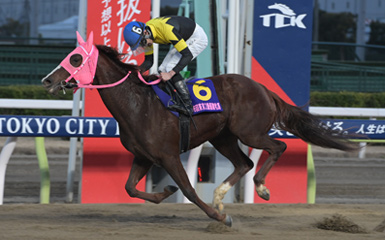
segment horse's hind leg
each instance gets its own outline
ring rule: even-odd
[[[180,188],[186,198],[203,210],[209,217],[225,224],[230,227],[232,223],[231,217],[225,214],[221,214],[213,208],[209,206],[200,199],[196,193],[195,189],[193,188],[183,167],[180,160],[178,155],[177,157],[164,161],[162,165],[163,167],[169,174]]]
[[[266,135],[265,137],[261,137],[257,142],[259,143],[255,145],[248,145],[254,148],[263,149],[269,153],[269,156],[265,162],[257,173],[254,177],[254,181],[256,188],[257,193],[262,199],[266,200],[270,200],[270,193],[268,189],[264,186],[266,177],[268,173],[277,161],[282,154],[286,149],[286,145],[284,142],[276,140]]]
[[[138,183],[145,175],[149,170],[153,164],[152,162],[146,159],[139,159],[135,157],[132,166],[129,177],[125,186],[125,188],[129,196],[138,198],[146,200],[155,203],[159,203],[174,193],[179,189],[173,186],[167,186],[164,188],[164,192],[158,193],[148,193],[137,190],[136,186]]]
[[[253,166],[253,162],[243,153],[239,147],[238,142],[238,138],[228,131],[227,133],[223,133],[213,140],[210,141],[217,150],[223,155],[231,161],[234,166],[234,170],[232,174],[224,180],[222,184],[215,189],[214,193],[213,202],[213,206],[221,212],[223,212],[224,206],[222,201],[224,197],[228,190],[238,182]]]

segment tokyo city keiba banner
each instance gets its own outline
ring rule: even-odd
[[[311,51],[312,21],[313,1],[305,0],[290,1],[286,0],[277,1],[267,0],[255,0],[254,11],[252,73],[252,79],[259,82],[278,95],[289,104],[306,107],[309,101],[310,83]],[[269,203],[307,203],[307,144],[298,139],[278,139],[285,142],[289,146],[267,176],[266,185],[270,190],[271,196]],[[258,164],[257,171],[268,156],[265,151]],[[255,194],[255,203],[267,203]]]
[[[124,203],[131,202],[140,203],[145,201],[138,199],[129,197],[125,190],[125,185],[131,168],[133,157],[121,144],[119,138],[84,138],[83,151],[83,158],[81,196],[81,203]],[[105,45],[117,48],[121,53],[130,53],[129,46],[124,42],[123,31],[125,25],[132,21],[140,21],[145,22],[150,20],[151,0],[96,0],[94,1],[88,1],[87,16],[87,38],[91,31],[94,33],[94,43]],[[86,117],[111,117],[111,115],[105,106],[100,97],[97,90],[91,90],[87,89],[85,95],[85,105],[84,112]],[[144,56],[133,57],[129,56],[122,61],[134,64],[139,64],[143,61]],[[145,191],[145,178],[136,186],[141,190]]]

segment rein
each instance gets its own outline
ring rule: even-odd
[[[149,85],[154,85],[158,84],[161,80],[161,78],[158,78],[158,79],[151,82],[146,82],[138,70],[138,77],[144,84]]]
[[[125,81],[129,76],[131,73],[131,71],[129,71],[127,75],[120,80],[114,83],[109,84],[97,85],[92,85],[92,83],[88,84],[74,84],[67,82],[66,83],[64,79],[65,84],[66,88],[68,86],[72,88],[88,88],[92,89],[105,88],[113,87],[118,85]],[[147,85],[154,85],[158,84],[161,80],[161,78],[159,78],[156,80],[149,82],[146,81],[143,77],[140,72],[136,72],[138,73],[138,77],[141,81],[142,82]]]
[[[73,77],[77,72],[74,73],[70,75],[67,79],[62,81],[62,87],[67,88],[74,88],[74,92],[80,88],[98,89],[103,88],[108,88],[116,86],[122,83],[128,78],[131,73],[131,71],[129,71],[126,76],[121,79],[118,81],[110,84],[96,85],[92,85],[93,80],[89,82],[91,83],[85,84],[80,83],[76,84],[70,83],[69,80],[73,78]],[[146,81],[143,77],[139,71],[137,72],[138,76],[138,77],[141,81],[142,82],[147,85],[154,85],[158,84],[161,80],[161,78],[159,78],[156,80],[149,82]]]
[[[62,84],[64,87],[75,88],[76,91],[79,88],[88,88],[92,89],[105,88],[113,87],[120,84],[126,80],[131,73],[131,71],[129,71],[127,75],[120,80],[114,83],[109,84],[97,85],[92,85],[92,83],[88,84],[75,84],[67,82],[64,80]]]

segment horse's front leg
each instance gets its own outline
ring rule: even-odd
[[[178,185],[181,190],[186,198],[203,210],[209,217],[223,223],[228,226],[232,226],[232,218],[228,215],[219,213],[218,211],[213,208],[209,206],[200,199],[196,193],[195,189],[193,188],[183,167],[180,160],[179,155],[176,157],[171,159],[167,159],[167,161],[164,161],[162,165],[163,167]]]
[[[223,131],[218,137],[210,141],[217,150],[223,155],[231,161],[234,167],[234,171],[229,177],[224,180],[222,184],[217,187],[214,192],[213,203],[214,208],[218,209],[220,212],[224,212],[224,205],[222,200],[224,199],[226,193],[253,167],[253,163],[242,151],[239,147],[237,137],[228,131]]]
[[[146,200],[155,203],[159,203],[174,193],[179,189],[174,186],[167,186],[164,188],[164,192],[158,193],[148,193],[137,190],[136,186],[138,183],[145,175],[149,170],[153,164],[152,162],[146,159],[140,159],[135,156],[132,166],[125,188],[130,197],[134,197]]]

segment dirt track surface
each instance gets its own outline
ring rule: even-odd
[[[147,239],[264,239],[334,239],[338,240],[373,239],[385,239],[385,161],[385,147],[368,148],[365,159],[357,159],[355,154],[348,154],[338,151],[313,148],[317,182],[317,196],[315,205],[301,204],[297,205],[275,204],[225,204],[225,211],[233,217],[233,228],[228,228],[210,219],[195,205],[187,204],[168,204],[164,203],[157,205],[149,203],[143,204],[65,204],[65,190],[69,142],[58,139],[45,140],[51,174],[51,204],[47,205],[33,204],[39,202],[39,190],[40,186],[39,171],[35,154],[33,138],[19,138],[16,148],[7,168],[4,203],[0,208],[0,239]],[[346,218],[353,224],[348,224],[350,229],[355,223],[367,233],[353,233],[324,230],[316,227],[317,223],[337,215]],[[75,184],[75,195],[78,188]],[[381,231],[373,231],[377,227]],[[2,143],[6,140],[2,138]]]
[[[152,239],[208,239],[212,240],[237,239],[267,239],[272,240],[293,239],[329,239],[343,240],[362,239],[385,239],[385,233],[372,230],[385,219],[385,205],[270,205],[262,204],[252,205],[230,204],[226,205],[226,212],[233,217],[234,223],[232,229],[211,220],[194,205],[190,204],[147,204],[65,204],[33,205],[29,204],[17,205],[5,205],[0,207],[0,238],[9,240],[16,239]],[[361,227],[366,229],[367,233],[351,233],[323,230],[316,227],[316,223],[335,214],[340,214]]]

